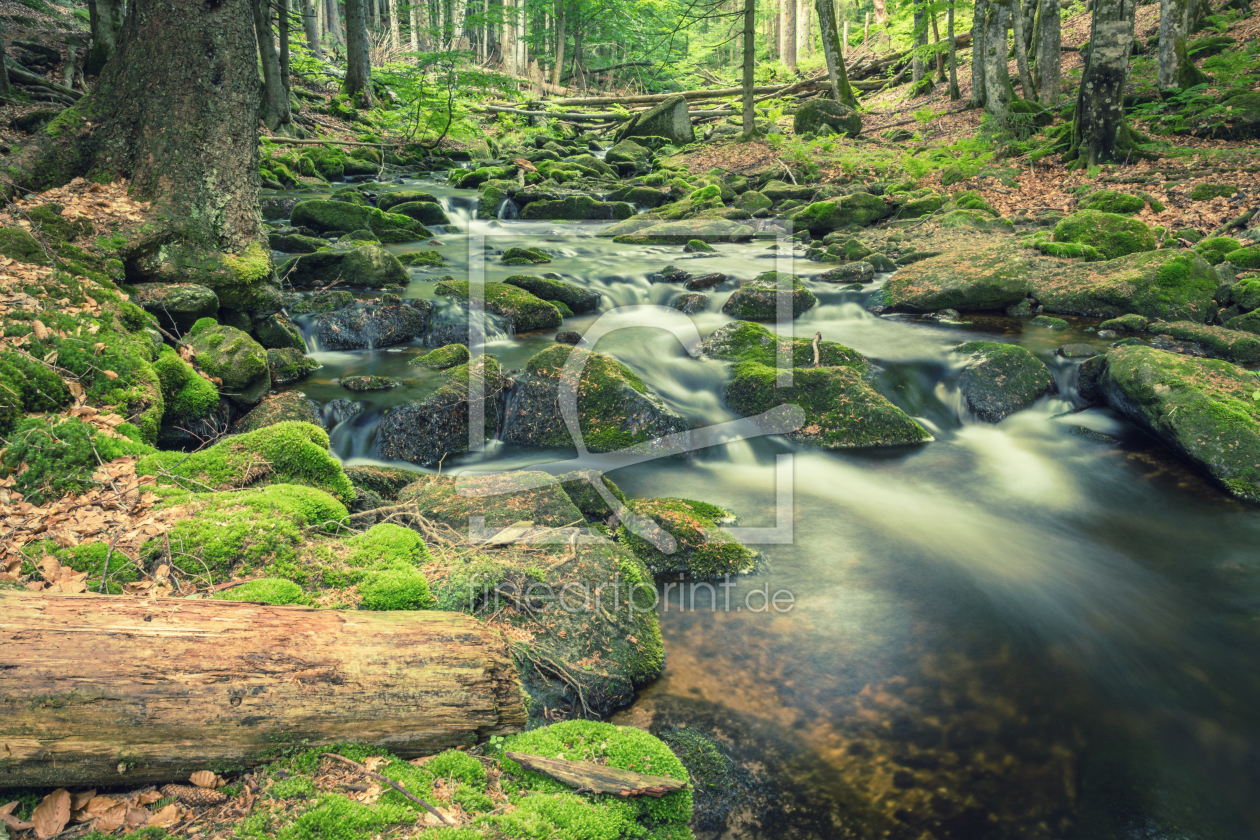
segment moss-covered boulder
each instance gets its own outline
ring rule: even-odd
[[[157,318],[159,324],[178,335],[185,333],[201,318],[213,318],[219,307],[219,298],[213,290],[194,284],[154,284],[137,284],[131,300]]]
[[[917,198],[913,198],[907,201],[897,210],[896,215],[898,219],[907,220],[919,219],[937,212],[945,205],[947,199],[937,194],[930,194]]]
[[[285,421],[245,434],[230,437],[210,447],[191,454],[177,451],[159,452],[141,458],[137,463],[137,474],[159,476],[158,484],[172,483],[194,491],[229,489],[261,484],[298,484],[319,488],[345,501],[353,499],[354,491],[339,462],[328,453],[328,434],[319,426],[303,422]]]
[[[305,351],[305,344],[300,332],[288,317],[279,312],[253,323],[253,335],[263,347],[269,349],[292,348],[301,351]]]
[[[1260,245],[1253,245],[1227,253],[1225,259],[1226,261],[1240,268],[1251,269],[1260,269]]]
[[[251,410],[234,425],[233,433],[242,434],[251,432],[286,421],[296,421],[318,426],[322,425],[318,406],[298,391],[288,391],[270,397]]]
[[[761,192],[754,190],[748,190],[737,197],[734,207],[742,209],[754,214],[759,211],[767,211],[773,206],[773,202]]]
[[[595,311],[598,307],[600,298],[598,294],[561,280],[525,275],[515,275],[505,278],[504,283],[526,291],[543,301],[558,301],[564,303],[573,314],[580,314]]]
[[[211,377],[221,381],[220,392],[226,397],[241,406],[251,406],[258,403],[271,386],[266,350],[247,334],[235,328],[219,324],[208,318],[198,321],[186,336],[196,355],[198,366]]]
[[[1232,317],[1225,321],[1224,325],[1227,329],[1246,332],[1256,335],[1260,335],[1260,310],[1256,310],[1242,315]]]
[[[443,370],[440,375],[440,385],[424,400],[395,407],[389,410],[381,420],[375,444],[377,453],[384,458],[426,466],[437,464],[446,456],[469,451],[470,396],[483,413],[482,431],[487,440],[500,425],[507,382],[496,359],[486,354],[478,359]]]
[[[388,212],[392,214],[405,216],[414,220],[422,225],[449,225],[451,221],[441,205],[431,201],[413,201],[392,205]]]
[[[818,191],[816,187],[806,185],[790,184],[777,180],[769,180],[759,191],[776,205],[790,200],[805,202],[812,200]]]
[[[1048,312],[1111,317],[1132,313],[1151,318],[1203,322],[1215,308],[1213,300],[1219,282],[1216,274],[1202,257],[1190,250],[1162,250],[1137,253],[1108,261],[1091,263],[1061,263],[1044,267],[1031,277],[1031,292]]]
[[[648,219],[631,219],[601,232],[601,236],[611,236],[615,242],[629,244],[685,244],[692,239],[708,242],[744,242],[752,239],[755,232],[753,228],[735,221],[723,219],[692,219],[680,221],[664,222]]]
[[[846,105],[827,99],[815,99],[806,102],[797,109],[793,122],[794,132],[798,135],[807,134],[816,134],[825,126],[832,133],[847,137],[857,137],[862,131],[862,121],[859,113]]]
[[[379,289],[404,286],[409,280],[406,270],[396,256],[375,245],[366,245],[348,250],[324,251],[292,258],[280,266],[277,272],[296,288],[323,287],[339,282],[351,286]]]
[[[602,202],[585,195],[577,195],[561,199],[533,201],[526,205],[520,217],[529,220],[565,220],[576,221],[593,220],[606,221],[627,219],[635,215],[633,206],[624,202]]]
[[[968,409],[978,418],[986,422],[995,423],[1018,411],[1028,408],[1038,399],[1054,389],[1054,378],[1047,366],[1028,350],[1018,345],[984,341],[975,341],[959,345],[953,352],[972,357],[959,380],[959,388]]]
[[[398,212],[386,213],[375,208],[369,211],[368,228],[382,243],[391,244],[410,242],[429,238],[433,235],[422,223],[411,217]]]
[[[327,240],[298,233],[287,233],[273,232],[268,234],[268,244],[271,249],[290,254],[307,254],[316,252],[329,245]]]
[[[778,298],[781,290],[789,294],[791,303],[791,318],[796,318],[817,304],[817,298],[807,289],[796,275],[772,271],[761,273],[752,280],[742,283],[723,306],[723,312],[735,318],[751,321],[775,321],[778,317]]]
[[[1152,324],[1149,330],[1158,335],[1165,335],[1180,341],[1191,342],[1200,348],[1207,356],[1246,365],[1260,363],[1260,339],[1250,332],[1184,321]]]
[[[656,208],[666,200],[666,196],[660,189],[646,186],[630,186],[616,189],[608,194],[607,200],[611,202],[625,202],[634,205],[650,208]]]
[[[520,333],[556,327],[562,323],[562,315],[555,306],[518,287],[506,283],[488,282],[484,284],[484,301],[486,309],[505,318],[513,332]],[[465,301],[469,299],[469,283],[465,281],[446,280],[439,283],[436,290],[437,294],[451,296]]]
[[[382,194],[377,201],[377,208],[386,212],[399,212],[393,209],[399,205],[410,203],[430,203],[439,204],[438,199],[431,193],[412,190],[405,190]]]
[[[667,408],[629,368],[609,356],[563,345],[555,345],[533,356],[517,379],[502,438],[507,442],[531,446],[573,446],[577,444],[564,423],[561,399],[563,393],[576,400],[577,418],[583,444],[591,451],[604,452],[630,448],[654,450],[658,439],[688,430],[684,419]]]
[[[635,165],[648,163],[652,157],[651,150],[629,139],[623,139],[606,152],[604,160],[610,164],[630,164]]]
[[[681,295],[670,302],[671,308],[675,309],[687,315],[696,314],[703,311],[708,307],[709,299],[708,295],[701,293],[687,293]]]
[[[314,316],[310,326],[312,338],[316,347],[323,350],[349,350],[386,347],[409,341],[424,335],[428,328],[432,312],[432,302],[421,300],[397,301],[373,302],[367,305],[335,310]]]
[[[506,265],[546,264],[552,261],[551,256],[541,249],[522,247],[513,247],[506,249],[501,258],[501,262]]]
[[[843,228],[868,226],[890,216],[895,210],[894,206],[886,203],[883,198],[863,192],[857,192],[834,199],[813,203],[791,216],[796,229],[806,229],[814,236],[821,236]]]
[[[1098,190],[1082,198],[1078,203],[1078,210],[1093,210],[1106,213],[1125,215],[1133,215],[1142,211],[1146,205],[1146,201],[1140,197],[1111,190]]]
[[[487,166],[471,170],[452,169],[447,180],[454,186],[467,189],[475,189],[490,180],[505,180],[514,173],[515,167]]]
[[[335,290],[300,299],[294,302],[287,308],[292,315],[316,314],[350,307],[355,304],[355,298],[349,291]]]
[[[1254,502],[1260,501],[1260,400],[1256,399],[1258,379],[1255,375],[1225,361],[1196,359],[1140,345],[1128,345],[1111,350],[1099,383],[1110,407],[1151,432],[1178,453],[1210,474],[1235,496]]]
[[[1159,245],[1154,234],[1145,223],[1127,216],[1095,210],[1080,210],[1063,219],[1055,226],[1053,236],[1055,242],[1071,242],[1093,247],[1109,260],[1139,252],[1155,250]]]
[[[318,231],[350,231],[370,228],[370,211],[369,207],[347,201],[325,200],[312,200],[298,203],[293,209],[290,217],[293,225],[297,227],[305,227]]]
[[[442,370],[466,363],[471,358],[467,346],[460,344],[450,344],[435,349],[424,355],[414,358],[409,364],[419,365],[434,370]]]
[[[1208,201],[1217,198],[1226,198],[1231,197],[1238,191],[1236,186],[1229,184],[1221,184],[1206,182],[1200,182],[1191,189],[1189,196],[1192,201]]]
[[[220,396],[218,388],[206,378],[202,376],[170,347],[164,347],[152,368],[159,379],[164,405],[161,440],[166,441],[181,441],[184,435],[201,431],[201,423],[214,419],[219,413]]]
[[[1207,262],[1212,265],[1218,265],[1226,260],[1227,255],[1241,247],[1240,243],[1235,238],[1222,236],[1203,239],[1195,244],[1194,250],[1202,255]]]
[[[654,575],[677,572],[684,572],[694,579],[711,579],[746,573],[754,568],[756,561],[755,553],[721,530],[720,525],[734,523],[735,517],[730,512],[711,504],[687,499],[661,498],[631,501],[629,505],[632,512],[643,518],[634,522],[632,529],[624,521],[619,528],[619,537],[645,564]]]
[[[307,356],[301,350],[290,348],[275,348],[267,350],[267,361],[271,374],[272,383],[277,386],[295,383],[303,379],[322,366],[319,363]]]
[[[40,265],[46,265],[51,263],[51,259],[37,240],[28,232],[19,228],[0,228],[0,254],[16,261],[26,263]]]
[[[883,286],[884,301],[889,307],[913,311],[931,311],[947,308],[962,310],[1000,310],[1020,302],[1028,295],[1035,263],[1016,248],[1003,243],[987,247],[962,246],[956,251],[925,259],[901,268]]]
[[[787,437],[804,444],[830,449],[902,445],[932,440],[930,434],[880,394],[868,383],[869,369],[865,359],[854,350],[832,341],[819,342],[820,367],[812,368],[814,357],[813,343],[806,339],[782,340],[759,324],[742,321],[723,326],[703,340],[703,353],[713,358],[734,362],[734,375],[726,390],[727,406],[745,416],[760,414],[778,406],[796,404],[803,411],[802,424]],[[779,348],[792,359],[792,386],[776,387]]]
[[[663,137],[676,146],[684,146],[695,142],[695,132],[691,121],[688,103],[684,96],[679,95],[670,97],[641,114],[636,114],[618,130],[616,138],[619,142],[627,138],[652,137]]]
[[[1122,316],[1106,320],[1099,324],[1098,330],[1110,330],[1123,333],[1140,333],[1146,331],[1149,319],[1143,316],[1135,314],[1127,314]]]

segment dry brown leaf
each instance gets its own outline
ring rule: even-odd
[[[124,820],[124,825],[129,828],[141,827],[148,824],[151,814],[146,808],[133,805],[127,805]]]
[[[167,805],[156,813],[150,815],[147,824],[151,826],[168,827],[172,826],[178,822],[180,818],[180,814],[178,806],[173,803]]]
[[[51,334],[50,330],[37,318],[32,320],[32,330],[37,340],[44,340],[50,336]]]
[[[20,802],[14,801],[0,807],[0,823],[15,831],[21,831],[29,829],[33,827],[32,823],[22,821],[17,818],[12,816],[13,811]]]
[[[201,788],[214,789],[220,786],[218,776],[210,771],[204,770],[195,772],[191,775],[190,780],[193,784]]]
[[[163,798],[159,791],[154,790],[141,792],[135,796],[136,803],[142,806],[146,806],[156,802]]]
[[[37,805],[32,813],[31,821],[34,827],[36,837],[45,840],[61,832],[69,822],[71,809],[71,798],[69,792],[63,788],[59,788],[48,795]]]
[[[371,772],[376,772],[379,767],[387,765],[391,762],[390,758],[378,756],[367,757],[363,762],[363,765]]]
[[[107,379],[111,380],[115,380],[119,378],[118,374],[111,370],[104,370],[103,373]]]

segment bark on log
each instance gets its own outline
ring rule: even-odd
[[[691,787],[686,781],[667,777],[650,775],[585,761],[558,759],[506,751],[505,756],[525,768],[538,772],[572,787],[579,791],[590,791],[613,795],[623,798],[646,795],[658,798],[672,792]]]
[[[143,784],[187,778],[193,770],[239,768],[264,761],[281,747],[353,741],[382,746],[403,757],[429,754],[497,734],[521,730],[527,721],[522,692],[505,642],[499,633],[460,613],[338,611],[202,600],[55,595],[0,591],[0,788]]]

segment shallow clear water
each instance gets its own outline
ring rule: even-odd
[[[935,442],[912,448],[836,454],[799,448],[775,437],[708,448],[689,460],[654,461],[611,474],[630,495],[702,498],[738,513],[741,527],[775,525],[777,457],[792,455],[793,527],[791,543],[761,546],[766,568],[723,593],[699,588],[680,611],[677,585],[668,590],[660,619],[669,658],[665,673],[615,720],[645,727],[691,725],[724,739],[759,778],[729,837],[1260,837],[1260,679],[1254,666],[1260,647],[1260,515],[1223,494],[1130,426],[1103,409],[1073,413],[1074,364],[1052,355],[1065,342],[1106,344],[1077,321],[1063,332],[1001,318],[978,318],[962,325],[871,315],[861,305],[875,284],[856,292],[812,282],[821,303],[795,322],[795,334],[842,342],[878,361],[894,400],[934,433]],[[683,255],[679,246],[629,247],[593,236],[599,226],[474,219],[475,193],[408,181],[440,196],[462,228],[484,237],[491,250],[527,244],[559,254],[551,265],[508,268],[487,256],[485,279],[545,271],[603,294],[602,314],[615,306],[668,303],[682,288],[648,281],[646,275],[672,263],[697,274],[720,270],[742,280],[777,266],[768,242],[717,246],[716,256]],[[346,460],[371,460],[374,428],[384,408],[420,398],[437,378],[406,361],[429,349],[416,344],[376,351],[313,354],[325,367],[297,387],[319,402],[364,396],[368,410],[333,431],[334,449]],[[996,426],[965,417],[955,385],[960,368],[949,348],[979,337],[1018,342],[1042,356],[1055,372],[1061,392]],[[678,339],[649,320],[601,338],[596,348],[628,364],[678,412],[700,425],[733,419],[722,402],[726,365],[692,358]],[[452,267],[413,273],[407,297],[432,297],[434,277],[468,272],[468,240],[463,233],[438,234],[439,245],[390,246],[396,252],[437,247]],[[445,472],[537,464],[573,455],[498,445],[444,463]],[[554,332],[493,338],[484,349],[513,369],[553,342]],[[404,388],[352,395],[332,381],[355,372],[409,379]],[[712,293],[709,311],[692,319],[702,335],[730,320],[719,311],[729,289]],[[792,593],[791,611],[758,610],[754,590]],[[585,332],[598,316],[567,318],[562,329]],[[1078,426],[1119,437],[1113,444],[1074,434]],[[826,266],[801,261],[791,269],[807,278]]]

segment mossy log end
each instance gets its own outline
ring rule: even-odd
[[[186,778],[197,769],[225,771],[267,761],[287,749],[350,741],[378,745],[402,757],[424,755],[523,729],[527,718],[522,691],[504,638],[475,619],[459,613],[337,611],[201,600],[55,595],[0,591],[0,788],[145,784]]]

